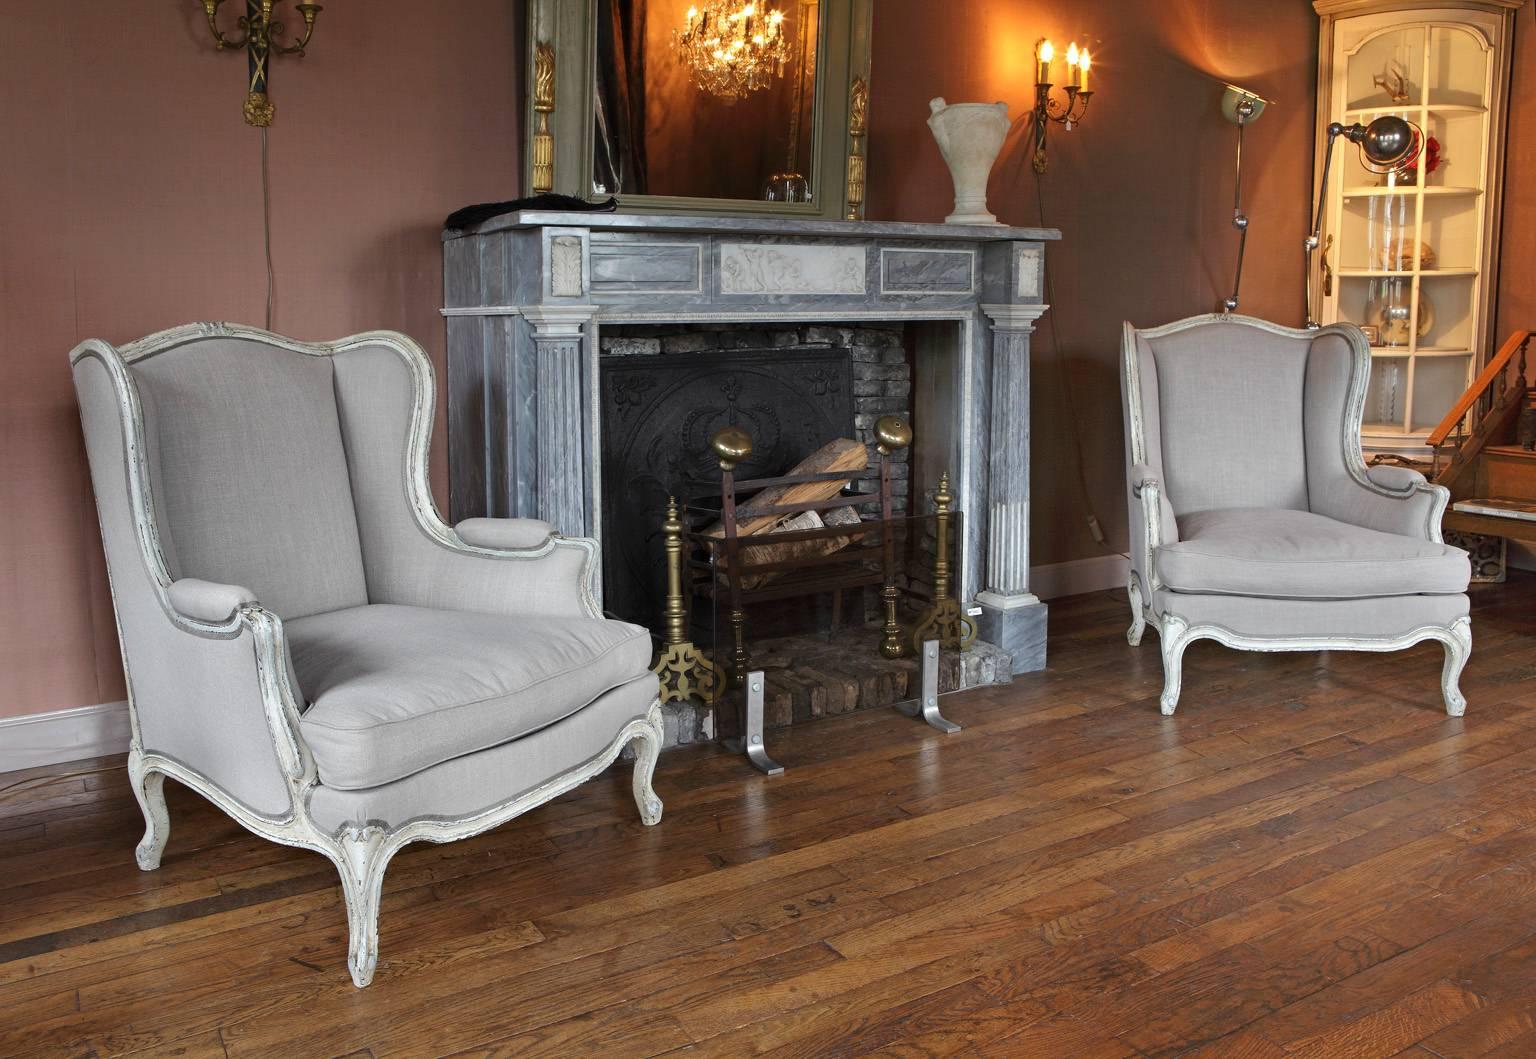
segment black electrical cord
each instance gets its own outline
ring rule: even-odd
[[[268,128],[261,127],[261,171],[264,245],[266,277],[265,327],[269,332],[273,326],[275,294],[275,277],[272,257],[271,234],[270,182],[268,158]]]
[[[1059,308],[1046,313],[1046,323],[1050,331],[1052,351],[1056,366],[1057,382],[1067,411],[1073,446],[1073,462],[1082,508],[1091,535],[1098,544],[1107,547],[1107,538],[1095,511],[1086,477],[1083,440],[1080,421],[1067,375],[1066,363],[1059,335],[1057,320]],[[1042,174],[1036,174],[1035,184],[1039,226],[1047,227]],[[1047,305],[1057,306],[1051,268],[1043,268]]]

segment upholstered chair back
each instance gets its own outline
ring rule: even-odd
[[[146,455],[161,544],[170,576],[238,585],[253,591],[266,607],[289,619],[368,603],[359,530],[336,396],[336,369],[330,356],[315,356],[248,339],[210,335],[129,363],[141,404]]]
[[[1139,398],[1140,435],[1144,448],[1141,460],[1160,477],[1172,515],[1227,508],[1275,508],[1316,511],[1326,507],[1331,490],[1349,487],[1344,450],[1349,434],[1344,420],[1352,373],[1357,367],[1355,353],[1337,330],[1304,337],[1278,333],[1244,321],[1219,319],[1167,333],[1135,332],[1134,376]]]

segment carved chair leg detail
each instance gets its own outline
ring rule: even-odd
[[[1188,625],[1181,619],[1165,614],[1162,618],[1160,634],[1165,680],[1164,688],[1160,698],[1161,713],[1165,716],[1171,716],[1175,713],[1181,692],[1182,672],[1182,657],[1190,639],[1187,635]]]
[[[170,827],[169,816],[163,792],[164,773],[146,766],[139,746],[130,748],[127,765],[131,786],[145,818],[146,826],[144,835],[135,850],[136,860],[141,870],[150,871],[158,868],[169,837]]]
[[[347,827],[337,837],[335,851],[331,854],[341,877],[349,927],[349,971],[356,987],[363,988],[372,983],[378,959],[378,921],[384,872],[395,850],[385,846],[385,830],[377,826]]]
[[[1442,693],[1447,715],[1453,717],[1464,716],[1467,702],[1459,687],[1459,680],[1470,655],[1472,644],[1470,619],[1463,617],[1451,625],[1448,637],[1444,640],[1445,656],[1442,674]]]
[[[1130,605],[1132,612],[1132,623],[1126,634],[1129,645],[1135,647],[1141,643],[1146,626],[1145,614],[1139,579],[1133,575],[1130,580],[1128,589]]]
[[[643,823],[648,827],[659,823],[663,810],[663,803],[656,794],[653,785],[654,772],[664,740],[664,729],[658,709],[653,708],[632,740],[636,753],[632,782],[633,794]]]

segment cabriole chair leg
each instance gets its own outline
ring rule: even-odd
[[[1131,647],[1139,646],[1142,640],[1146,625],[1145,615],[1139,579],[1132,575],[1129,585],[1129,599],[1132,612],[1132,623],[1126,634],[1127,641]]]
[[[385,847],[385,831],[378,826],[346,827],[337,837],[337,849],[332,855],[341,877],[349,927],[349,970],[355,986],[362,989],[371,983],[376,969],[378,956],[378,924],[383,875],[394,850]]]
[[[1444,641],[1445,655],[1442,673],[1442,693],[1447,716],[1462,717],[1468,703],[1459,688],[1459,681],[1463,670],[1469,658],[1472,644],[1470,619],[1464,617],[1453,623],[1449,630],[1449,636]]]
[[[643,824],[649,827],[660,822],[663,810],[663,803],[656,794],[653,785],[654,772],[664,740],[664,728],[654,715],[647,719],[640,730],[631,741],[636,753],[632,782],[633,793]]]
[[[170,827],[169,817],[163,791],[164,773],[146,767],[141,749],[136,745],[130,749],[127,765],[131,786],[145,818],[146,826],[145,833],[135,850],[136,860],[141,870],[150,871],[158,868],[169,837]]]
[[[1182,670],[1182,657],[1189,641],[1185,634],[1189,626],[1181,619],[1165,614],[1161,620],[1160,636],[1165,678],[1165,684],[1160,699],[1161,714],[1171,716],[1175,713],[1181,692]]]

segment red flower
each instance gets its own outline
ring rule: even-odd
[[[1424,161],[1425,174],[1434,173],[1443,162],[1441,154],[1441,144],[1435,136],[1430,135],[1426,137],[1423,149],[1420,153]],[[1416,173],[1418,169],[1418,158],[1415,158],[1414,162],[1402,168],[1409,173]]]

